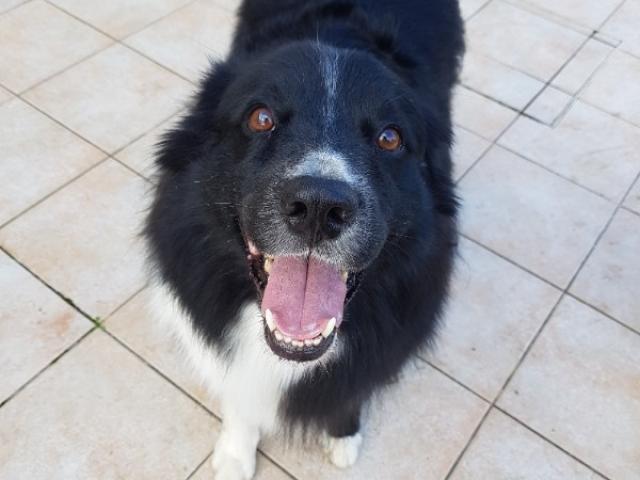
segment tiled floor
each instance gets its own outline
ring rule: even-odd
[[[447,319],[436,348],[412,362],[400,384],[375,401],[368,411],[363,455],[353,470],[335,471],[316,450],[284,445],[278,437],[261,444],[258,479],[486,479],[497,480],[640,479],[640,50],[640,1],[632,0],[462,0],[467,26],[468,54],[455,100],[455,169],[463,202],[461,248]],[[210,56],[219,57],[227,50],[237,0],[88,1],[84,0],[0,0],[0,459],[0,479],[212,479],[209,461],[220,424],[218,405],[194,382],[174,345],[164,337],[146,311],[139,228],[151,174],[150,152],[159,134],[174,121]]]

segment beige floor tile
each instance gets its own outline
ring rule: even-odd
[[[547,13],[561,17],[571,22],[596,31],[602,24],[620,4],[620,0],[564,0],[560,1],[552,0],[515,0],[514,3],[518,3],[535,8],[544,14]]]
[[[558,89],[548,85],[544,90],[525,111],[526,114],[540,122],[551,126],[563,116],[569,108],[574,100],[573,97]]]
[[[1,105],[6,102],[13,98],[13,95],[8,91],[0,86],[0,105]]]
[[[141,227],[141,220],[145,205],[146,182],[113,160],[106,161],[5,227],[0,232],[0,243],[37,274],[90,315],[104,318],[119,305],[144,285],[142,264],[144,255],[141,250],[141,241],[137,236]]]
[[[556,284],[563,287],[567,284],[588,252],[613,210],[613,204],[499,147],[493,147],[460,183],[462,197],[465,207],[462,211],[462,230],[473,238]]]
[[[176,12],[126,40],[126,43],[192,81],[197,81],[208,68],[210,63],[209,58],[216,60],[222,59],[226,54],[230,46],[231,38],[235,23],[234,17],[230,12],[207,0],[200,0]]]
[[[527,118],[521,117],[515,123],[499,140],[499,144],[508,147],[566,177],[607,197],[616,201],[622,197],[640,170],[640,129],[632,126],[604,112],[578,101],[568,111],[555,127],[546,126]]]
[[[464,19],[467,19],[476,13],[491,0],[460,0],[460,5],[461,13]]]
[[[116,44],[88,60],[57,76],[27,93],[26,98],[73,130],[108,152],[112,152],[128,143],[180,109],[192,88],[190,84],[125,47]]]
[[[522,110],[536,94],[544,88],[544,83],[512,68],[506,66],[486,56],[470,50],[465,55],[463,70],[461,74],[461,82],[467,86],[515,109]]]
[[[545,81],[551,78],[579,47],[586,37],[574,31],[559,25],[539,16],[501,1],[495,0],[469,21],[467,28],[468,48],[491,57],[505,64]]]
[[[636,213],[640,214],[640,180],[637,180],[635,184],[629,193],[625,200],[624,205],[628,208],[635,211]]]
[[[455,126],[454,129],[454,142],[452,156],[454,164],[454,175],[456,179],[463,175],[467,170],[489,147],[491,143],[483,138],[463,128]]]
[[[47,117],[20,100],[16,98],[0,107],[0,152],[0,177],[11,180],[4,183],[0,192],[0,226],[60,186],[104,158],[104,154]]]
[[[0,404],[2,402],[76,340],[93,325],[79,314],[17,263],[0,251],[0,290],[2,294],[0,305],[0,388]]]
[[[116,158],[135,170],[142,175],[148,178],[153,178],[155,171],[154,158],[155,148],[156,144],[160,141],[162,134],[176,124],[178,117],[173,117],[144,135],[139,139],[129,145],[121,151],[115,154]]]
[[[615,51],[595,74],[590,82],[581,94],[581,98],[594,105],[606,111],[622,118],[640,127],[640,59],[619,51]]]
[[[149,300],[147,290],[137,295],[105,321],[105,328],[112,333],[148,362],[210,409],[219,415],[220,411],[217,403],[206,392],[204,387],[199,384],[191,366],[187,362],[185,354],[179,349],[177,340],[161,325],[153,317],[148,306]]]
[[[591,38],[574,57],[565,65],[561,71],[552,81],[552,85],[571,95],[577,94],[582,87],[586,84],[590,77],[600,66],[606,59],[613,49],[611,46]]]
[[[534,429],[610,478],[625,480],[637,479],[640,454],[640,397],[640,337],[575,300],[565,297],[498,404]]]
[[[211,450],[219,427],[217,421],[104,333],[96,331],[38,378],[0,411],[0,437],[3,447],[0,451],[0,477],[10,479],[106,479],[127,478],[146,479],[185,478]]]
[[[560,292],[547,284],[469,241],[462,239],[460,246],[460,254],[452,287],[452,296],[449,302],[443,326],[438,337],[436,348],[431,351],[427,359],[476,392],[491,400],[495,397],[517,364],[525,349],[559,297]]]
[[[258,454],[255,478],[251,480],[291,480],[291,477],[290,477],[261,454]],[[210,456],[202,466],[201,466],[190,480],[214,480],[214,474]]]
[[[497,410],[492,410],[483,424],[477,435],[451,477],[452,480],[605,480],[601,476],[595,473],[554,446]]]
[[[637,25],[640,25],[640,3],[636,0],[627,0],[622,6],[606,23],[601,30],[604,34],[611,36],[622,41],[620,48],[639,57],[640,57],[640,30]]]
[[[489,140],[494,140],[516,117],[517,113],[479,94],[462,87],[458,87],[455,92],[453,103],[453,114],[455,123]]]
[[[305,448],[302,455],[300,447],[284,448],[282,442],[271,440],[265,443],[264,451],[297,478],[308,480],[327,479],[410,480],[418,478],[422,480],[443,479],[464,446],[486,410],[487,404],[429,366],[422,364],[409,368],[399,384],[386,391],[382,402],[375,402],[363,428],[364,439],[360,456],[355,466],[347,470],[339,470],[332,466],[322,453],[322,449],[316,446]]]
[[[134,2],[126,0],[117,0],[98,2],[82,0],[52,0],[56,5],[114,37],[121,38],[126,36],[143,28],[152,22],[170,13],[180,7],[187,4],[190,0],[138,0]]]
[[[619,210],[596,248],[582,269],[571,288],[571,292],[575,295],[630,326],[640,331],[640,299],[638,295],[640,283],[640,216],[636,215],[625,210]]]
[[[0,0],[0,13],[8,11],[8,10],[28,1],[29,0]]]
[[[215,3],[226,10],[235,13],[239,10],[240,5],[242,4],[243,0],[214,0],[214,4]]]
[[[87,56],[110,43],[110,39],[43,1],[33,1],[16,8],[0,17],[0,30],[2,37],[0,44],[0,82],[15,92],[21,92],[79,60]]]

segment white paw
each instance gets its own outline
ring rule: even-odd
[[[255,471],[255,450],[247,451],[243,451],[236,442],[235,442],[223,431],[216,445],[212,459],[212,464],[215,480],[249,480],[253,478]]]
[[[333,437],[327,437],[325,447],[328,455],[332,463],[339,468],[346,468],[352,466],[356,461],[358,457],[362,440],[362,436],[359,432],[351,436],[337,438]]]

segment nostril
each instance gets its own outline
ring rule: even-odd
[[[295,201],[287,204],[285,210],[285,214],[290,217],[295,218],[302,219],[306,216],[307,212],[306,206],[303,202],[299,201]]]
[[[348,210],[340,206],[334,206],[327,211],[326,218],[328,223],[337,226],[341,226],[349,221],[349,215]]]

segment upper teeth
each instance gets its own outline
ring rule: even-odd
[[[348,272],[346,271],[341,271],[341,277],[344,283],[345,282],[346,282],[348,278]]]
[[[265,312],[265,319],[268,327],[271,332],[273,332],[276,328],[275,322],[273,318],[273,314],[272,314],[271,310],[267,309]]]
[[[331,334],[334,329],[336,325],[336,318],[334,317],[330,319],[325,328],[322,332],[321,335],[325,338],[326,338]]]
[[[271,267],[273,263],[274,259],[274,257],[272,256],[267,256],[269,255],[265,256],[263,268],[267,274],[270,273]]]

